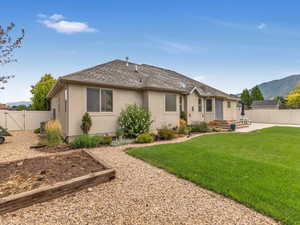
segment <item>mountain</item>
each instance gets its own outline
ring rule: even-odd
[[[17,102],[10,102],[5,104],[10,107],[14,106],[23,105],[29,106],[31,103],[31,101],[21,101]]]
[[[283,97],[287,96],[289,92],[293,90],[296,86],[297,83],[300,82],[300,74],[298,75],[292,75],[284,78],[263,83],[259,85],[258,85],[263,94],[265,99],[271,99],[277,96],[283,96]]]

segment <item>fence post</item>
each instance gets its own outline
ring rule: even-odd
[[[7,114],[8,114],[5,110],[4,115],[5,113],[5,129],[8,129],[7,122]]]
[[[26,110],[23,111],[24,127],[24,132],[26,129]]]

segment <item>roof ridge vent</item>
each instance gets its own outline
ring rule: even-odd
[[[128,56],[127,56],[125,57],[126,63],[127,68],[129,64],[128,62],[129,58]]]

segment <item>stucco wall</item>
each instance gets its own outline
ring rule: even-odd
[[[90,112],[89,114],[91,115],[93,124],[89,134],[113,134],[119,126],[117,121],[121,111],[131,104],[137,104],[142,106],[143,101],[143,97],[142,92],[135,91],[131,90],[117,89],[113,89],[113,112]],[[68,136],[73,136],[80,135],[82,132],[80,128],[81,122],[82,117],[87,110],[86,105],[86,100],[87,86],[69,85],[69,132]]]
[[[67,86],[64,88],[55,95],[51,100],[51,119],[53,119],[53,110],[55,107],[56,111],[56,118],[61,124],[64,135],[67,135],[68,131],[67,126],[67,106],[65,103],[65,89],[68,90],[68,88]]]
[[[261,123],[265,123],[284,124],[300,124],[300,111],[299,109],[289,110],[278,110],[270,109],[268,110],[258,109],[256,110],[247,110],[245,111],[246,115],[246,117],[252,121],[252,122]]]
[[[223,103],[223,114],[224,120],[235,120],[239,119],[237,117],[237,102],[235,101],[224,100]],[[232,107],[228,108],[228,102],[232,103],[231,104],[231,106]]]
[[[187,96],[187,110],[188,124],[194,123],[195,122],[204,121],[205,117],[204,115],[205,109],[205,100],[206,99],[202,98],[202,112],[199,112],[198,109],[198,103],[199,95],[195,92],[193,92],[193,93]]]
[[[176,105],[177,107],[176,112],[166,112],[165,109],[165,94],[167,93],[161,92],[148,91],[149,111],[151,112],[152,118],[154,122],[151,127],[151,129],[154,133],[157,129],[164,127],[162,126],[169,126],[174,127],[178,125],[180,116],[179,107],[179,96],[177,93],[176,98]]]

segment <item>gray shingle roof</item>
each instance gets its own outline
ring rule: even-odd
[[[259,101],[253,101],[252,106],[276,106],[278,105],[278,101],[276,100],[261,100]]]
[[[140,89],[158,89],[174,91],[185,93],[188,93],[196,87],[200,94],[206,96],[215,96],[239,100],[227,94],[188,77],[173,71],[154,66],[143,64],[137,64],[129,62],[127,67],[127,61],[119,60],[115,60],[110,62],[99,65],[77,72],[64,76],[59,79],[62,81],[68,81],[102,85],[115,86],[120,87]],[[50,98],[51,94],[49,94]]]

